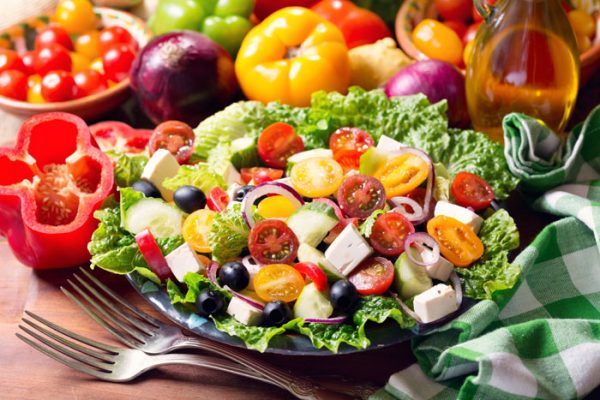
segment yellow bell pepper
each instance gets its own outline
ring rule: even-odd
[[[296,106],[309,106],[312,92],[320,90],[346,92],[352,78],[348,52],[343,35],[337,27],[309,9],[298,7],[288,7],[275,12],[250,31],[243,41],[235,63],[236,74],[243,91],[249,99],[265,102],[276,101]]]

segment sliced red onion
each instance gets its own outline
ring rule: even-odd
[[[249,271],[259,269],[264,265],[260,263],[250,255],[246,255],[242,260],[242,263]]]
[[[344,221],[346,219],[343,213],[338,205],[333,201],[327,198],[317,198],[312,201],[314,202],[320,202],[326,204],[330,206],[334,209],[335,214],[340,222]]]
[[[220,287],[220,285],[218,282],[217,277],[218,269],[220,268],[219,264],[214,261],[211,261],[208,266],[207,269],[207,276],[208,278],[211,282],[212,283],[218,287]]]
[[[433,237],[426,233],[422,232],[416,232],[407,236],[405,240],[405,251],[410,261],[416,265],[424,267],[437,263],[440,257],[440,249],[438,244]],[[422,260],[417,259],[410,250],[411,246],[416,248],[422,256]]]
[[[423,210],[422,206],[412,199],[408,197],[402,196],[390,198],[390,202],[396,207],[391,211],[397,212],[405,216],[412,223],[423,220]],[[406,210],[405,205],[409,206],[413,209],[412,213]]]
[[[450,275],[449,278],[452,284],[456,294],[457,304],[460,309],[460,305],[461,306],[463,298],[463,292],[461,283],[458,274],[453,270]]]
[[[265,305],[251,298],[233,290],[229,286],[225,285],[223,288],[232,294],[233,296],[238,298],[251,306],[261,310],[263,310]]]
[[[255,222],[253,206],[257,199],[267,195],[281,195],[289,199],[296,208],[303,206],[304,202],[301,196],[289,185],[279,182],[266,182],[255,187],[246,194],[242,202],[242,214],[245,221],[250,228],[254,227]]]
[[[307,318],[303,320],[307,323],[311,323],[330,324],[340,324],[346,321],[347,317],[348,316],[337,316],[339,317],[325,318]]]
[[[413,310],[408,307],[396,293],[392,292],[391,293],[392,297],[393,297],[405,313],[406,314],[410,317],[414,319],[417,323],[422,324],[422,322],[420,318]]]

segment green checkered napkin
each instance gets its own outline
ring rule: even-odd
[[[412,347],[418,363],[391,376],[386,387],[373,395],[373,399],[520,399],[564,399],[585,397],[600,383],[600,110],[598,106],[582,124],[575,128],[564,145],[546,128],[533,118],[515,114],[507,116],[504,121],[506,159],[512,172],[522,180],[522,190],[530,192],[545,192],[532,203],[536,209],[566,217],[546,227],[528,247],[513,260],[523,269],[520,279],[513,289],[494,294],[494,300],[482,301],[458,318],[430,334],[413,340]]]

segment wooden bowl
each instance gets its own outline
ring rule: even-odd
[[[434,0],[405,0],[397,14],[395,24],[395,31],[397,40],[404,51],[408,56],[416,60],[424,60],[429,58],[416,48],[412,41],[412,32],[415,26],[425,18],[437,19],[437,12],[434,6]],[[600,10],[595,10],[594,14],[597,24],[597,33],[592,48],[580,55],[580,86],[584,85],[596,71],[600,66]],[[578,0],[576,4],[590,13],[594,9],[593,0]]]
[[[20,101],[0,96],[0,109],[19,116],[28,117],[40,113],[58,111],[73,113],[85,119],[91,119],[101,116],[122,104],[130,96],[130,80],[128,78],[99,93],[81,98],[63,102],[57,102],[38,104]],[[120,26],[128,30],[137,41],[141,49],[148,42],[152,35],[151,31],[141,19],[129,13],[109,8],[93,8],[99,16],[102,26]],[[5,41],[2,45],[12,45],[19,53],[23,53],[30,45],[33,31],[49,24],[48,14],[36,17],[31,18],[1,32],[0,33],[0,41]]]

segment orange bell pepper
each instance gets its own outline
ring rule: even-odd
[[[309,106],[312,92],[321,90],[345,93],[350,83],[351,71],[347,49],[343,35],[337,27],[309,9],[298,7],[288,7],[275,12],[250,31],[243,41],[236,60],[235,69],[242,90],[249,99],[265,102],[276,101],[296,106]]]

